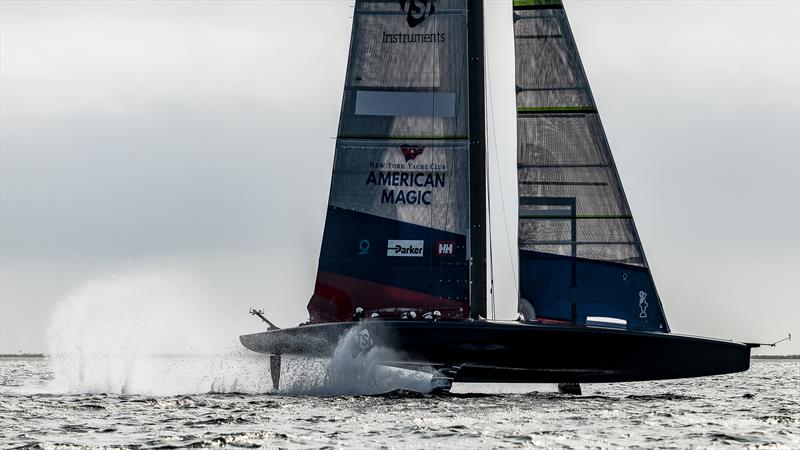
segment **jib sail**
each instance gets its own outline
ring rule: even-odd
[[[349,320],[358,306],[368,314],[377,313],[386,318],[410,311],[440,311],[444,317],[468,317],[469,281],[466,238],[469,218],[468,139],[467,19],[465,0],[357,0],[355,4],[350,50],[336,147],[328,208],[315,288],[308,306],[311,323]]]
[[[513,4],[516,66],[518,154],[520,293],[520,311],[529,318],[547,319],[577,323],[598,322],[622,324],[629,328],[668,331],[668,327],[634,223],[563,7],[559,0],[515,0]]]

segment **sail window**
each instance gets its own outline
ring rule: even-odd
[[[456,94],[448,92],[411,92],[389,91],[367,91],[357,90],[355,111],[356,115],[383,116],[416,116],[439,117],[456,117]]]

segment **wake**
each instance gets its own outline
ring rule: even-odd
[[[284,357],[280,390],[273,392],[269,370],[269,357],[245,350],[238,342],[239,331],[220,327],[215,319],[219,313],[213,302],[198,286],[203,285],[189,274],[178,271],[158,269],[132,271],[88,282],[58,303],[52,314],[47,334],[48,358],[52,379],[43,386],[34,387],[39,392],[55,394],[109,394],[163,396],[212,393],[237,393],[326,396],[379,394],[396,390],[426,392],[430,391],[430,375],[380,366],[377,361],[396,358],[388,349],[374,347],[366,351],[353,352],[353,335],[348,334],[340,341],[332,360]]]

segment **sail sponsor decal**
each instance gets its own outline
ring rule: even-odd
[[[424,250],[424,240],[387,240],[387,256],[412,257],[422,257]]]
[[[384,31],[382,33],[382,42],[385,44],[412,44],[443,43],[447,43],[447,33],[443,32],[423,32],[395,33]],[[434,0],[399,0],[400,7],[402,11],[406,12],[405,21],[409,28],[414,29],[435,13],[435,4]]]
[[[401,145],[401,150],[405,158],[405,162],[416,159],[416,157],[424,152],[425,147],[421,146]]]
[[[643,319],[645,319],[648,317],[647,312],[648,304],[646,300],[647,294],[646,292],[642,291],[640,291],[638,295],[639,295],[639,302],[640,312],[639,317]]]
[[[455,241],[451,240],[440,240],[435,242],[434,250],[436,256],[441,257],[447,257],[454,256],[455,245]]]
[[[431,205],[433,190],[445,187],[447,181],[446,164],[428,164],[411,162],[424,152],[425,147],[421,146],[402,145],[400,148],[406,163],[369,162],[370,170],[366,176],[365,186],[383,187],[380,196],[380,203],[385,204]]]
[[[385,44],[390,44],[429,43],[447,43],[447,34],[443,32],[431,33],[389,33],[384,31],[382,35],[382,42]]]
[[[468,153],[465,143],[429,142],[424,143],[416,140],[393,142],[370,142],[341,140],[338,146],[334,166],[330,205],[339,208],[366,213],[394,220],[465,235],[468,228],[468,187],[466,166]],[[367,234],[360,234],[354,237],[349,251],[357,253],[360,239],[369,239],[371,243],[370,255],[381,245]],[[388,236],[401,238],[406,236]]]
[[[367,175],[366,185],[379,186],[384,186],[380,198],[380,203],[403,204],[416,204],[431,205],[432,188],[444,188],[446,179],[446,173],[416,172],[390,171],[373,171]]]
[[[358,255],[361,256],[368,255],[369,253],[370,245],[370,241],[367,239],[361,239],[358,245]]]
[[[428,17],[432,16],[435,11],[435,0],[399,0],[400,8],[407,13],[406,20],[410,28],[414,28],[421,23]]]

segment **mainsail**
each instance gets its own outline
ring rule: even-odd
[[[595,321],[622,324],[633,329],[669,331],[654,284],[569,25],[561,0],[515,0],[513,4],[516,63],[519,217],[520,311],[529,318],[584,323]]]
[[[467,18],[466,0],[356,0],[351,41],[335,154],[328,209],[315,287],[308,307],[311,323],[349,320],[357,306],[386,318],[413,310],[439,310],[444,317],[463,318],[469,316],[469,273],[467,236],[469,228],[469,132]]]

